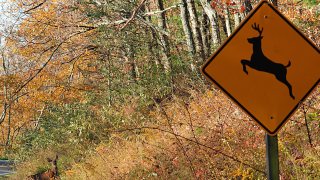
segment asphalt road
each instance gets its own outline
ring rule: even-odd
[[[4,176],[9,175],[14,173],[13,168],[13,163],[12,161],[0,160],[0,176]]]
[[[4,176],[9,175],[14,173],[12,171],[2,170],[0,166],[0,176]]]

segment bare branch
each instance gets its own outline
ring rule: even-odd
[[[44,0],[44,1],[33,7],[23,12],[24,14],[25,12],[25,14],[30,12],[31,11],[36,9],[43,5],[46,1],[47,0]]]
[[[138,12],[146,1],[147,0],[142,0],[142,1],[138,6],[133,12],[131,16],[127,21],[120,29],[120,31],[123,29],[134,19]]]
[[[174,5],[169,7],[162,10],[156,11],[148,12],[143,15],[143,17],[148,16],[150,16],[160,14],[175,8],[177,8],[183,3],[178,3]]]
[[[139,20],[139,21],[143,22],[143,23],[151,28],[156,31],[160,32],[160,33],[165,35],[168,36],[169,36],[169,33],[161,28],[157,27],[151,23],[145,20],[140,16],[138,14]]]

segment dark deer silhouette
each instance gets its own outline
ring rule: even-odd
[[[287,86],[289,90],[290,97],[295,100],[295,98],[292,92],[292,88],[291,84],[287,81],[286,77],[287,73],[287,69],[291,64],[290,60],[287,66],[282,65],[284,64],[276,63],[272,61],[264,55],[261,46],[261,41],[263,37],[262,35],[263,29],[262,27],[260,30],[259,25],[258,26],[255,22],[252,26],[253,29],[259,32],[259,36],[257,37],[248,38],[248,42],[252,44],[253,44],[253,53],[251,57],[251,60],[241,60],[241,63],[243,67],[243,70],[247,75],[248,73],[246,66],[248,66],[256,70],[273,74],[276,78],[278,80]]]
[[[50,164],[51,163],[52,166],[51,169],[47,170],[47,171],[35,174],[27,177],[28,180],[30,179],[31,180],[44,180],[61,179],[58,176],[58,172],[57,163],[58,155],[56,155],[55,159],[51,160],[53,159],[47,158],[47,160]]]

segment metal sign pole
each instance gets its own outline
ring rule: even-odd
[[[267,170],[268,180],[279,180],[279,165],[278,146],[278,142],[277,135],[273,136],[266,134],[266,139],[265,137],[266,145],[266,154],[267,166]]]

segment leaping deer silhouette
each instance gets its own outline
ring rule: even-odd
[[[258,26],[255,22],[252,26],[253,29],[259,32],[259,36],[250,38],[247,39],[249,43],[253,44],[253,53],[251,57],[251,60],[241,60],[241,63],[243,67],[243,70],[247,75],[248,73],[246,66],[248,66],[256,70],[268,73],[275,75],[276,79],[287,86],[289,90],[290,97],[295,100],[295,97],[292,92],[292,87],[290,83],[288,82],[286,78],[287,74],[287,69],[291,64],[290,60],[287,66],[282,65],[284,64],[276,63],[272,61],[264,55],[261,46],[261,41],[263,38],[262,34],[263,30],[263,28],[260,29],[259,24]]]

